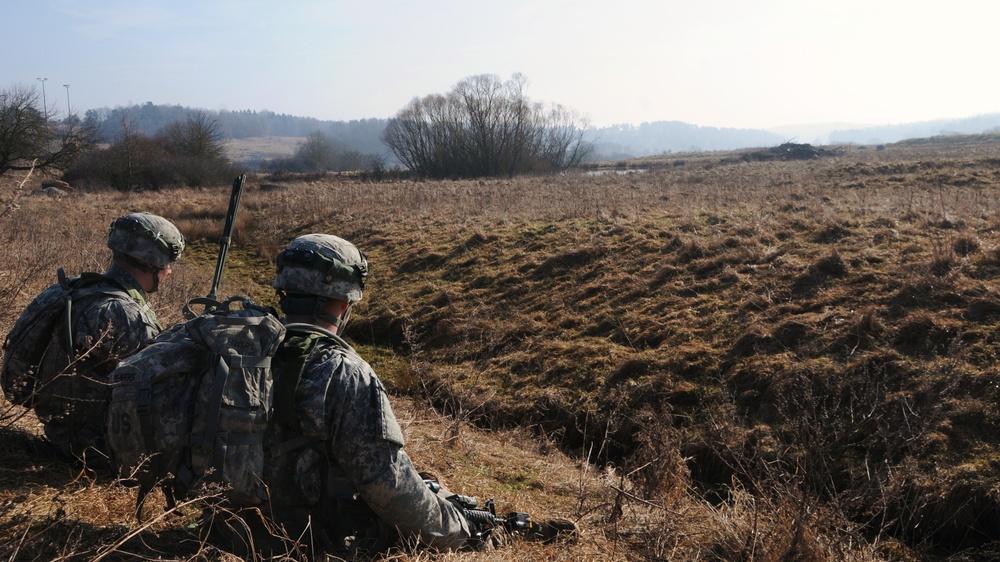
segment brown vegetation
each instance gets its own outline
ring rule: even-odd
[[[271,260],[283,243],[304,232],[323,231],[349,238],[368,253],[372,267],[370,289],[347,332],[394,392],[416,462],[443,475],[455,490],[497,499],[498,507],[578,520],[585,532],[576,543],[563,545],[514,544],[504,559],[718,560],[985,560],[997,553],[1000,539],[1000,373],[997,366],[1000,280],[1000,144],[968,143],[849,149],[811,160],[743,161],[738,155],[698,154],[629,164],[643,173],[604,172],[535,178],[377,184],[334,178],[264,191],[251,182],[222,290],[272,304]],[[137,553],[187,559],[222,559],[183,530],[184,517],[169,517],[144,530],[129,516],[135,492],[110,485],[107,475],[76,472],[46,456],[31,417],[2,404],[0,452],[0,558],[16,560],[67,558],[120,560]],[[5,334],[29,298],[53,281],[58,265],[72,272],[104,267],[106,226],[117,214],[144,209],[175,219],[196,240],[155,304],[164,322],[178,322],[182,301],[209,289],[225,188],[148,194],[74,194],[60,201],[26,196],[0,222],[0,239],[7,254],[0,268],[0,329]],[[486,554],[402,555],[409,560],[486,559]],[[3,178],[0,201],[7,202],[18,178]]]

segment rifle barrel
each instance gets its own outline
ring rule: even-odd
[[[224,228],[222,236],[220,240],[220,249],[211,289],[208,295],[209,299],[216,300],[219,287],[229,247],[231,244],[233,231],[235,226],[235,219],[246,178],[245,173],[236,178],[233,183],[231,195]]]

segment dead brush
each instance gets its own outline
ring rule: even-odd
[[[12,182],[11,186],[0,200],[0,221],[14,211],[18,210],[18,199],[24,195],[24,187],[34,171],[35,161],[32,161],[31,167],[20,182]]]
[[[847,266],[836,249],[818,259],[813,263],[802,273],[794,279],[791,288],[793,294],[800,295],[812,294],[819,290],[825,283],[832,279],[841,278],[847,275],[848,271]]]
[[[420,396],[423,382],[438,411],[411,406],[404,423],[415,461],[443,473],[452,486],[540,514],[555,513],[584,523],[582,539],[571,545],[514,544],[501,553],[399,553],[396,560],[810,560],[916,560],[933,548],[956,560],[970,544],[937,544],[923,534],[998,540],[996,528],[973,522],[978,514],[992,514],[995,483],[996,416],[992,416],[996,307],[989,304],[1000,278],[1000,254],[987,243],[998,213],[995,181],[938,187],[925,168],[992,178],[999,147],[966,160],[938,152],[895,146],[883,152],[856,150],[839,158],[801,164],[724,162],[712,153],[643,174],[364,184],[340,178],[288,182],[285,190],[249,190],[242,204],[249,218],[245,241],[235,246],[223,288],[271,299],[268,279],[275,250],[302,232],[329,232],[354,240],[374,258],[364,314],[373,364],[393,391],[394,406]],[[44,198],[22,197],[0,225],[7,254],[0,267],[0,302],[13,311],[54,280],[54,267],[91,271],[107,265],[103,237],[113,216],[136,210],[196,215],[191,209],[221,207],[221,189],[138,194],[80,193],[67,208]],[[71,484],[64,467],[46,463],[12,430],[0,446],[18,458],[0,468],[0,542],[39,549],[19,551],[19,559],[89,559],[130,532],[112,521],[129,513],[128,500],[89,521],[86,509],[95,499],[78,490],[103,482]],[[176,323],[184,300],[207,289],[214,260],[208,226],[154,302],[161,320]],[[161,528],[141,532],[104,560],[155,557],[140,544],[179,542],[178,524],[164,519]],[[388,325],[403,317],[426,335],[417,360],[398,355],[402,336]],[[206,545],[202,551],[159,548],[157,556],[176,559],[225,557]],[[43,445],[31,415],[9,423]],[[815,265],[809,290],[795,295],[789,287]],[[20,504],[37,509],[33,527],[14,512]],[[617,368],[638,363],[656,367],[618,376]],[[581,268],[576,261],[588,247],[601,248]],[[457,439],[445,410],[460,412]],[[68,514],[51,526],[45,517],[61,507]],[[669,365],[669,381],[660,392],[651,382],[664,379],[663,365]],[[934,274],[935,251],[951,262]],[[978,240],[980,247],[955,245],[962,237]],[[965,527],[946,526],[949,510]],[[0,313],[0,328],[9,328],[12,315]],[[608,393],[607,378],[625,390]]]
[[[52,212],[49,207],[53,201],[48,198],[35,197],[27,199],[15,215],[8,217],[9,228],[0,228],[0,243],[5,247],[4,266],[0,268],[0,304],[5,312],[0,315],[0,336],[7,335],[23,308],[41,291],[57,282],[56,269],[63,268],[69,277],[88,271],[103,271],[110,263],[110,251],[103,245],[111,220],[115,217],[94,219],[84,213],[63,216]],[[27,222],[16,222],[12,219],[20,215],[33,217]],[[71,246],[78,246],[71,252],[66,249]]]
[[[931,258],[927,266],[930,273],[937,277],[942,277],[946,275],[959,265],[959,261],[956,255],[955,245],[946,243],[941,236],[935,236],[931,250]]]
[[[745,490],[735,489],[732,493],[732,501],[710,510],[714,531],[700,547],[705,557],[720,560],[750,560],[766,562],[791,560],[820,562],[838,560],[872,561],[882,559],[871,549],[854,549],[850,543],[863,543],[863,537],[858,533],[840,531],[837,538],[832,540],[830,530],[840,527],[842,523],[838,516],[832,516],[797,494],[786,490],[775,490],[776,498],[767,498],[748,494]]]
[[[183,234],[187,241],[197,241],[206,240],[214,242],[218,241],[221,236],[228,209],[228,201],[223,198],[223,192],[219,191],[218,196],[199,201],[187,198],[178,198],[163,205],[159,208],[157,213],[172,221]],[[246,242],[248,232],[252,229],[253,217],[245,208],[237,213],[233,234],[233,242],[238,244]]]
[[[952,249],[956,255],[965,258],[980,251],[981,245],[977,237],[968,234],[964,234],[956,237],[952,244]]]

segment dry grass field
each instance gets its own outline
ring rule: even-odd
[[[584,531],[576,541],[550,545],[516,542],[499,554],[508,560],[935,561],[995,560],[1000,554],[1000,336],[1000,142],[985,136],[875,148],[844,147],[810,160],[763,160],[719,153],[671,155],[561,176],[476,181],[372,183],[336,178],[259,189],[265,178],[250,180],[221,292],[274,304],[269,282],[277,250],[300,233],[323,231],[351,239],[370,256],[370,287],[346,334],[387,383],[418,466],[439,472],[456,492],[495,498],[499,509],[575,519]],[[0,401],[0,560],[223,560],[227,557],[184,528],[195,511],[165,514],[147,502],[146,526],[131,517],[135,491],[115,485],[109,475],[62,465],[47,452],[31,414]],[[208,292],[229,188],[133,194],[79,193],[60,199],[30,195],[15,176],[0,179],[0,332],[5,333],[32,296],[55,280],[55,269],[101,270],[109,258],[103,243],[111,219],[128,211],[147,210],[173,219],[191,240],[191,248],[153,303],[165,324],[178,322],[185,299]],[[400,560],[482,560],[499,558],[488,553],[401,553]]]
[[[225,142],[224,149],[227,157],[231,160],[237,162],[269,160],[293,155],[296,149],[305,139],[296,137],[281,137],[269,136],[267,137],[253,137],[242,139],[229,139]]]

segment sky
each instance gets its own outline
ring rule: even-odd
[[[60,115],[149,102],[212,110],[259,110],[338,121],[392,117],[414,98],[447,93],[462,79],[489,73],[506,80],[518,72],[527,79],[526,95],[533,101],[562,105],[579,113],[594,127],[660,121],[676,121],[711,127],[758,128],[825,123],[880,125],[1000,113],[1000,73],[997,69],[999,2],[992,0],[490,0],[3,0],[0,11],[5,22],[0,39],[0,90],[22,85],[43,90],[48,107]]]

